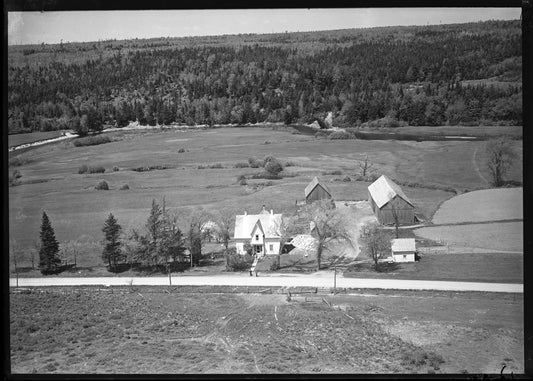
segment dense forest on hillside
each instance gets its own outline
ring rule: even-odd
[[[519,21],[491,21],[477,23],[416,27],[395,27],[314,32],[118,41],[103,41],[92,43],[65,43],[54,45],[10,46],[8,53],[8,133],[71,128],[83,133],[101,129],[104,124],[123,126],[134,120],[142,124],[239,124],[263,122],[310,123],[332,111],[334,126],[461,125],[520,125],[522,121],[522,87],[521,30]]]

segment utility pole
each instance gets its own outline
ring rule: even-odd
[[[336,276],[337,272],[336,265],[334,267],[334,296],[336,293]]]

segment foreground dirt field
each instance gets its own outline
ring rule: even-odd
[[[498,373],[504,363],[507,371],[523,372],[523,311],[521,295],[506,294],[405,292],[364,294],[353,296],[326,296],[307,303],[302,296],[288,301],[285,295],[169,293],[151,288],[115,294],[70,289],[10,295],[11,357],[12,372],[17,373],[375,373],[428,373],[469,372]]]

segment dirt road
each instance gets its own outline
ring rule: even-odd
[[[333,288],[333,272],[321,272],[320,274],[310,275],[275,275],[252,277],[247,274],[204,276],[172,275],[172,285],[213,286],[245,286],[284,287],[308,287]],[[429,290],[452,291],[474,291],[523,293],[523,284],[517,284],[437,281],[403,280],[381,279],[365,279],[345,278],[337,276],[336,284],[338,288],[396,289],[401,290]],[[18,287],[61,286],[77,286],[88,285],[121,286],[130,285],[130,281],[134,285],[169,285],[169,280],[167,276],[161,277],[110,277],[62,278],[58,277],[36,278],[19,278]],[[10,282],[11,287],[16,287],[16,280],[11,277]]]
[[[377,220],[371,209],[370,204],[366,201],[348,202],[342,201],[335,202],[336,207],[343,216],[347,229],[350,233],[353,246],[352,248],[345,247],[339,250],[346,253],[347,258],[356,259],[359,255],[361,250],[359,243],[360,233],[363,226],[377,221]]]

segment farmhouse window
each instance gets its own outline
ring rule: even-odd
[[[403,258],[406,259],[406,255],[403,255]]]
[[[274,250],[273,244],[270,244],[269,246],[269,250],[272,251]]]
[[[259,240],[259,236],[257,233],[255,236],[255,240],[258,241]]]

